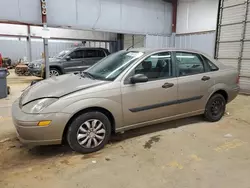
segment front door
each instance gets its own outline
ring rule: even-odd
[[[196,112],[204,110],[207,100],[210,95],[213,91],[212,87],[215,82],[215,77],[214,79],[215,73],[213,72],[209,72],[206,64],[203,59],[199,54],[188,52],[183,52],[177,51],[174,56],[177,65],[178,85],[178,100],[179,102],[178,113],[181,114]]]
[[[74,72],[78,72],[82,70],[83,65],[83,61],[84,51],[80,49],[74,51],[69,55],[71,59],[67,61],[63,62],[63,66],[66,73]]]
[[[175,67],[172,62],[171,52],[162,52],[151,55],[137,65],[126,77],[124,82],[121,87],[124,118],[124,126],[128,126],[152,121],[176,115],[177,105],[177,79],[175,76],[174,72]],[[129,78],[136,74],[143,74],[147,76],[149,80],[149,82],[132,84],[129,82]]]

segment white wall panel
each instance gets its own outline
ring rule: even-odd
[[[240,75],[243,76],[250,78],[250,60],[249,59],[247,60],[242,60],[241,65]]]
[[[226,42],[231,41],[240,41],[242,36],[241,37],[242,33],[242,29],[243,25],[241,24],[237,24],[233,25],[229,25],[223,26],[221,28],[220,34],[221,32],[220,37],[220,41],[228,41]]]
[[[224,7],[232,6],[238,4],[244,3],[246,1],[244,0],[225,0],[224,3]]]
[[[12,35],[27,36],[28,34],[27,26],[26,25],[22,25],[8,24],[0,24],[0,34],[5,35]]]
[[[245,11],[245,5],[243,4],[241,5],[240,5],[228,8],[223,9],[222,23],[223,25],[225,24],[229,24],[242,22],[243,19],[244,21]]]
[[[213,57],[214,55],[215,36],[215,31],[213,32],[203,33],[197,34],[193,33],[195,34],[180,35],[176,35],[175,43],[175,47],[180,48],[192,49],[200,51],[209,55]]]
[[[218,56],[219,60],[221,58],[234,58],[238,59],[238,58],[240,54],[240,47],[241,43],[239,42],[234,42],[230,43],[219,43]]]
[[[216,57],[226,65],[231,65],[238,69],[240,76],[240,85],[241,91],[250,93],[250,41],[249,43],[250,35],[250,25],[248,21],[250,13],[248,8],[249,8],[250,4],[249,0],[222,0],[222,8],[220,8],[220,13],[218,29],[218,34],[216,48]]]
[[[203,31],[216,30],[216,24],[217,16],[218,4],[219,0],[179,0],[178,2],[177,15],[177,33],[187,33]]]
[[[47,16],[48,26],[64,27],[68,27],[76,29],[83,29],[124,33],[139,34],[167,34],[171,33],[172,7],[171,3],[167,3],[162,0],[47,0]],[[23,22],[41,24],[40,0],[0,0],[0,7],[4,7],[4,9],[9,11],[0,11],[0,20],[6,20],[19,21]]]
[[[0,5],[1,9],[0,14],[0,19],[3,20],[10,20],[15,21],[32,23],[36,24],[41,23],[41,17],[40,0],[0,0]]]

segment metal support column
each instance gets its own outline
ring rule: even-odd
[[[248,9],[249,6],[247,5],[249,4],[248,0],[245,0],[245,15],[244,13],[245,18],[244,16],[243,27],[241,37],[241,46],[238,62],[238,68],[239,74],[241,70],[242,58],[244,47],[244,42],[245,38],[246,28],[248,13],[249,10]]]
[[[48,40],[49,39],[45,38],[43,40],[44,49],[44,53],[45,65],[45,74],[46,78],[49,78],[50,76],[49,61],[49,57],[48,44]]]
[[[136,36],[132,35],[132,46],[134,49],[135,41],[135,37]]]
[[[44,53],[45,67],[45,78],[49,78],[50,77],[49,62],[49,58],[48,41],[48,36],[43,36]],[[46,0],[41,0],[41,9],[42,15],[43,31],[45,32],[49,32],[47,26],[47,5]]]
[[[30,25],[28,25],[27,28],[28,32],[27,41],[27,57],[29,62],[33,61],[32,60],[32,53],[31,42],[30,29]]]
[[[217,21],[216,37],[214,38],[216,38],[215,43],[214,58],[217,59],[218,57],[218,53],[220,40],[221,26],[222,20],[223,10],[224,0],[219,0],[218,10]]]
[[[171,36],[171,40],[170,44],[171,46],[170,47],[174,48],[175,46],[176,33],[172,33]]]

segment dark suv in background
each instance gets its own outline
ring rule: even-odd
[[[77,72],[82,71],[88,68],[103,58],[109,55],[110,53],[107,49],[101,48],[80,47],[76,47],[66,50],[62,51],[56,56],[52,58],[49,58],[50,70],[50,76],[59,76],[59,75],[73,72]],[[30,73],[35,76],[41,77],[45,78],[45,72],[44,59],[39,59],[41,60],[36,60],[29,63],[28,65]]]

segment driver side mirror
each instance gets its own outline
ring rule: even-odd
[[[66,58],[64,58],[68,61],[72,59],[71,58],[70,56],[66,56]]]
[[[137,74],[135,75],[130,78],[130,82],[133,84],[138,83],[147,82],[148,81],[148,77],[146,75],[142,74]]]

